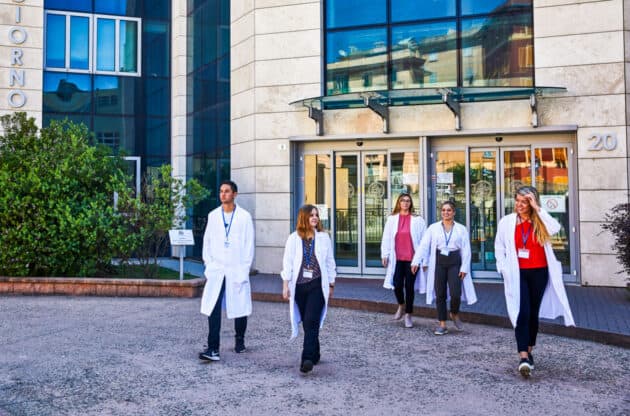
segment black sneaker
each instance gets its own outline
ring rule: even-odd
[[[531,366],[532,371],[534,368],[534,361],[533,356],[529,351],[528,354],[528,359]]]
[[[532,368],[528,358],[522,358],[519,363],[518,370],[522,376],[526,378],[530,376]]]
[[[234,351],[237,353],[242,353],[246,351],[246,348],[244,343],[244,339],[240,338],[236,338],[235,340],[235,344]]]
[[[304,360],[300,367],[300,371],[303,373],[307,373],[313,370],[313,362],[309,360]]]
[[[219,361],[220,359],[220,355],[218,350],[211,350],[209,349],[199,354],[199,359],[206,361]]]

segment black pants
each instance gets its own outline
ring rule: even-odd
[[[307,283],[296,285],[295,294],[295,301],[298,307],[302,320],[304,332],[304,340],[301,361],[309,360],[315,363],[319,362],[320,356],[319,331],[320,327],[320,319],[325,303],[325,299],[322,290],[320,277]]]
[[[225,292],[225,278],[224,278],[219,296],[212,312],[208,319],[209,324],[208,345],[208,350],[219,350],[220,342],[221,317],[222,303]],[[238,339],[244,339],[245,333],[247,326],[247,317],[240,317],[235,319],[235,337]]]
[[[405,313],[413,313],[413,307],[415,294],[414,290],[416,275],[411,270],[411,261],[396,261],[395,271],[393,278],[395,296],[399,305],[405,304]]]
[[[528,351],[528,347],[536,345],[536,340],[539,324],[539,312],[542,300],[548,281],[548,267],[543,268],[527,269],[520,269],[520,307],[515,330],[518,352]]]
[[[450,312],[458,315],[461,302],[461,287],[462,283],[459,274],[461,266],[461,257],[459,251],[454,251],[450,252],[449,256],[442,256],[439,251],[436,254],[435,279],[434,284],[436,295],[436,306],[438,313],[438,321],[447,321],[447,309],[446,305],[447,293],[447,284],[451,299]]]

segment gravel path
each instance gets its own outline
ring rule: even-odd
[[[0,297],[0,415],[274,415],[297,414],[320,415],[516,415],[527,414],[562,415],[630,415],[630,350],[541,334],[535,354],[536,368],[531,379],[525,380],[519,376],[512,330],[468,324],[463,332],[436,338],[431,332],[434,321],[414,317],[415,328],[405,329],[386,315],[332,308],[321,335],[322,362],[306,377],[297,370],[302,340],[289,341],[288,305],[255,302],[246,337],[247,353],[238,355],[231,351],[233,344],[233,322],[223,319],[221,362],[205,364],[196,358],[207,336],[207,319],[198,313],[200,299],[28,297]]]

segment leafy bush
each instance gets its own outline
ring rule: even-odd
[[[188,218],[187,213],[196,204],[207,197],[209,193],[197,180],[191,179],[184,183],[182,179],[172,177],[172,169],[170,165],[164,165],[158,168],[155,175],[145,174],[142,181],[142,189],[140,198],[128,198],[119,201],[119,208],[126,216],[130,241],[129,247],[133,247],[133,252],[127,251],[128,256],[121,256],[121,262],[123,266],[128,263],[130,254],[138,259],[144,270],[145,277],[157,277],[159,269],[157,262],[158,256],[163,255],[168,245],[168,230],[181,227]]]
[[[66,122],[52,122],[50,126],[39,131],[32,118],[28,118],[24,112],[0,117],[4,132],[0,139],[0,249],[0,274],[18,276],[90,276],[103,271],[110,265],[112,256],[125,246],[126,233],[125,220],[113,207],[113,195],[115,191],[127,199],[129,191],[123,171],[123,159],[112,156],[110,148],[90,145],[88,131],[85,127]]]
[[[630,274],[630,203],[626,203],[624,204],[619,204],[612,208],[610,212],[606,214],[606,219],[608,222],[602,225],[602,228],[611,232],[616,240],[613,248],[616,253],[616,256],[626,273]]]

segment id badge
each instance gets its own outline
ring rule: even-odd
[[[529,259],[530,253],[531,252],[527,249],[522,248],[518,250],[518,257],[521,258],[525,259]]]
[[[229,240],[225,240],[224,243],[224,247],[227,248],[231,245],[230,244]]]
[[[303,269],[303,277],[309,279],[313,277],[313,270],[304,268],[306,269]]]
[[[449,256],[450,252],[447,248],[445,248],[440,250],[440,254],[443,256]]]

